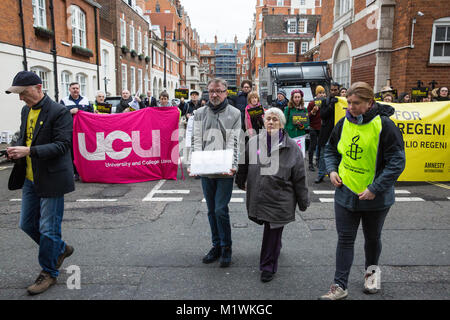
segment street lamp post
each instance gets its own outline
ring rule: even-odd
[[[173,33],[174,36],[173,41],[176,41],[176,32],[174,31],[166,31],[166,26],[164,26],[164,41],[163,45],[164,49],[164,78],[163,85],[165,89],[167,87],[166,74],[167,70],[166,63],[167,46],[166,35],[169,34]]]

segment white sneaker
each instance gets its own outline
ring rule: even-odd
[[[344,290],[337,284],[333,284],[327,294],[323,295],[318,299],[321,300],[338,300],[345,299],[348,295],[348,289]]]
[[[364,292],[368,294],[374,294],[380,291],[380,278],[379,273],[374,270],[367,270],[364,277]]]

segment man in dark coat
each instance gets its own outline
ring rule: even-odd
[[[284,109],[288,106],[289,100],[287,99],[287,95],[285,90],[281,89],[280,88],[277,92],[277,98],[276,100],[272,102],[272,106],[277,108],[284,112]]]
[[[245,132],[245,109],[248,104],[247,98],[252,89],[252,82],[249,80],[244,80],[241,84],[241,91],[239,91],[237,95],[234,99],[234,105],[241,113],[241,122],[242,128]]]
[[[18,140],[17,146],[7,148],[8,158],[16,161],[9,180],[8,186],[10,190],[23,189],[20,226],[39,246],[39,263],[42,269],[34,284],[27,288],[29,294],[37,294],[45,291],[56,282],[63,260],[73,253],[74,249],[61,239],[61,226],[64,208],[64,194],[74,191],[73,171],[70,151],[72,143],[72,133],[73,127],[71,114],[68,109],[50,99],[42,90],[42,81],[34,72],[22,71],[17,74],[12,85],[5,93],[17,93],[26,104],[22,109],[21,116],[20,136]]]
[[[315,183],[321,183],[326,175],[326,170],[324,158],[324,149],[334,127],[335,117],[335,103],[338,101],[336,97],[340,95],[339,94],[340,84],[333,82],[330,87],[330,95],[322,106],[320,111],[320,115],[322,122],[318,141],[319,151],[319,162],[318,175],[316,179],[315,178]]]

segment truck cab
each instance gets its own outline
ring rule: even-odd
[[[261,103],[264,108],[269,108],[276,99],[278,90],[283,88],[286,92],[288,100],[291,98],[291,92],[296,89],[301,89],[304,93],[305,106],[314,99],[314,94],[316,86],[320,85],[324,87],[328,95],[332,79],[330,73],[329,67],[327,62],[318,61],[320,62],[281,63],[271,64],[260,70],[259,92]]]

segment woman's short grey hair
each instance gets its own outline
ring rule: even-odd
[[[100,96],[98,95],[103,94],[106,98],[106,95],[104,91],[99,90],[99,91],[96,92],[95,97]]]
[[[286,124],[286,119],[284,114],[279,108],[273,107],[266,110],[264,115],[265,117],[270,114],[272,114],[276,115],[279,119],[281,123],[283,128]]]

